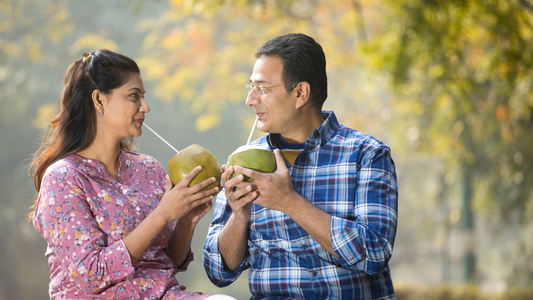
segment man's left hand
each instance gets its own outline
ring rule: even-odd
[[[255,179],[256,180],[250,183],[255,186],[258,196],[254,203],[258,204],[264,207],[282,212],[290,205],[290,199],[299,195],[294,191],[289,171],[281,154],[278,148],[274,152],[276,158],[277,170],[272,173],[264,173],[258,172],[239,166],[234,166],[234,171]]]

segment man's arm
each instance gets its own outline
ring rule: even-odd
[[[247,249],[247,240],[248,222],[240,219],[234,215],[233,213],[224,227],[219,236],[219,250],[224,264],[224,268],[229,271],[234,271],[241,265],[245,258]]]
[[[211,224],[204,248],[204,267],[210,280],[216,285],[220,287],[226,286],[233,282],[243,270],[243,266],[248,252],[247,248],[248,228],[248,223],[251,217],[252,202],[257,196],[249,183],[243,182],[243,174],[231,179],[229,178],[234,171],[232,166],[228,168],[225,164],[222,168],[223,173],[222,178],[224,182],[224,197],[219,196],[216,204],[212,223]]]

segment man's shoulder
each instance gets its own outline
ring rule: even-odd
[[[378,148],[382,148],[389,149],[389,146],[379,139],[371,135],[349,127],[340,124],[337,133],[333,136],[330,142],[339,146],[359,148],[361,147],[366,148],[371,148],[375,149]]]

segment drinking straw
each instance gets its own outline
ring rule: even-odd
[[[179,151],[174,148],[174,147],[158,134],[152,129],[144,122],[143,123],[144,127],[145,126],[151,131],[164,142],[177,153],[179,153]]]
[[[254,123],[252,128],[247,142],[246,144],[247,146],[250,142],[252,135],[257,124],[258,118],[258,116],[256,116]]]

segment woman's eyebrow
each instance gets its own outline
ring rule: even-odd
[[[143,94],[140,89],[136,87],[131,87],[133,88],[128,89],[128,91],[132,90],[136,90],[141,94]]]

